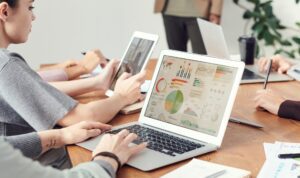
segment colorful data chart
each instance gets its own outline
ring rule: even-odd
[[[194,87],[200,87],[201,85],[201,83],[200,79],[196,78],[195,77],[193,84]]]
[[[171,84],[171,88],[179,88],[186,84],[188,81],[174,78],[173,80],[172,78]]]
[[[159,93],[164,92],[166,90],[167,86],[167,80],[166,82],[165,78],[160,78],[157,82],[155,88],[156,92]]]
[[[180,109],[183,103],[184,99],[183,93],[179,90],[177,90],[172,92],[166,97],[165,104],[165,110],[171,114],[173,114],[177,113]]]
[[[233,72],[229,69],[221,66],[218,66],[216,70],[215,77],[215,79],[219,79],[222,78],[227,74],[231,73]]]
[[[185,62],[183,66],[182,64],[176,74],[176,77],[179,77],[185,79],[190,79],[192,71],[192,68],[190,62],[186,67],[186,63]]]
[[[198,117],[195,111],[194,111],[190,108],[188,106],[184,112],[184,114],[196,117]]]
[[[188,128],[197,129],[198,127],[198,125],[194,123],[190,122],[192,121],[186,120],[181,120],[181,124],[188,127]]]
[[[172,64],[173,66],[173,61],[169,60],[165,60],[163,63],[163,69],[166,70],[171,70]]]

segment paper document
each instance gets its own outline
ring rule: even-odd
[[[221,170],[225,170],[223,174],[216,177],[221,178],[246,178],[250,177],[250,172],[244,170],[226,166],[196,159],[194,159],[185,165],[161,177],[162,178],[193,178],[197,177],[198,178],[202,178],[213,177],[214,174],[223,171]]]
[[[299,158],[291,159],[282,159],[278,158],[279,153],[280,154],[287,153],[299,153],[300,151],[300,144],[298,143],[274,142],[276,143],[274,144],[268,143],[264,143],[264,149],[266,157],[266,160],[257,177],[260,178],[283,178],[281,177],[298,178],[299,175],[300,177],[300,160]]]

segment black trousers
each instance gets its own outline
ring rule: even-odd
[[[167,15],[163,14],[163,18],[165,29],[167,40],[168,45],[170,49],[175,50],[183,51],[187,51],[187,46],[188,40],[191,40],[192,48],[193,53],[203,54],[207,54],[206,51],[197,21],[197,18],[193,17],[180,17]]]

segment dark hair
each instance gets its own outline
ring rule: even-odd
[[[0,0],[0,3],[4,2],[8,3],[9,6],[13,8],[17,6],[18,0]]]

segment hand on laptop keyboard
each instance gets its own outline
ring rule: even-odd
[[[186,140],[178,137],[174,136],[149,128],[138,125],[133,125],[128,127],[108,132],[109,133],[114,134],[118,133],[123,129],[127,129],[129,132],[134,133],[138,135],[138,138],[133,141],[133,143],[138,144],[145,142],[147,142],[147,148],[166,154],[172,156],[180,155],[181,154],[194,150],[194,149],[202,147],[203,145]]]
[[[102,152],[109,152],[115,154],[119,159],[122,165],[128,161],[131,156],[138,153],[143,150],[146,146],[147,145],[146,143],[142,143],[136,146],[128,146],[132,141],[137,139],[138,135],[131,133],[127,130],[123,130],[118,133],[114,135],[110,134],[105,134],[96,148],[93,152],[93,157],[99,153]],[[104,159],[100,155],[100,159]],[[97,157],[94,158],[97,159]]]

